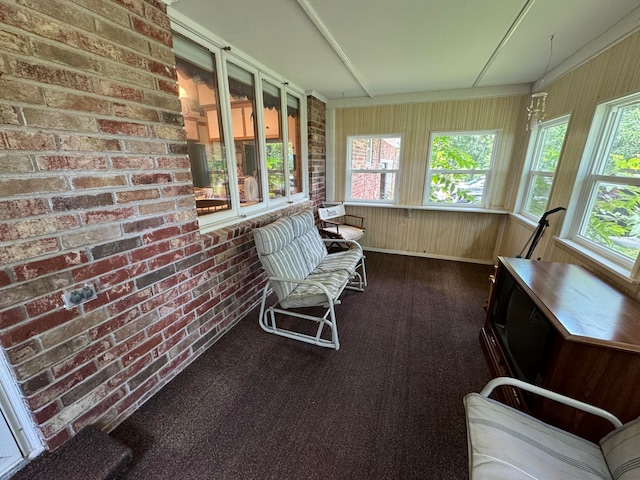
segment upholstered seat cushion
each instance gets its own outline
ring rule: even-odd
[[[615,480],[637,480],[640,476],[640,417],[613,431],[600,440],[600,446],[607,463],[612,476]]]
[[[328,304],[328,298],[320,287],[310,284],[299,284],[289,294],[286,299],[281,300],[280,305],[284,308],[294,308],[324,305]],[[339,296],[348,280],[349,274],[345,269],[337,272],[312,274],[307,277],[307,280],[317,282],[326,287],[332,300],[336,300]]]
[[[353,226],[347,225],[343,225],[335,226],[327,224],[322,230],[330,235],[334,237],[340,237],[345,240],[357,240],[361,238],[364,234],[364,230]]]
[[[465,396],[464,402],[467,413],[467,425],[471,480],[489,479],[494,480],[571,479],[588,480],[595,479],[606,480],[611,478],[605,459],[598,445],[558,429],[503,404],[475,393]]]
[[[351,274],[354,272],[362,257],[361,251],[353,250],[348,250],[346,251],[336,252],[326,256],[311,273],[328,273],[341,270],[345,270]]]

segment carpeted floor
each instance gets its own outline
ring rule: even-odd
[[[111,434],[134,449],[134,464],[125,479],[282,479],[403,479],[468,479],[466,435],[462,398],[468,392],[479,391],[490,378],[477,337],[485,315],[482,306],[487,297],[491,266],[367,252],[368,289],[364,293],[346,292],[337,310],[341,349],[336,352],[268,334],[259,329],[256,309]]]

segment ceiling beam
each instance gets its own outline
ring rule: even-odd
[[[473,87],[477,87],[495,59],[511,37],[535,2],[535,0],[527,0],[526,4],[523,7],[507,32],[496,48],[491,56],[474,82]]]
[[[373,97],[362,78],[330,31],[326,26],[312,6],[307,0],[296,0],[312,22],[344,64],[349,72],[369,98],[373,98]]]

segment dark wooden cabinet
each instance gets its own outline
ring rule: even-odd
[[[548,335],[544,358],[535,379],[524,379],[549,389],[608,410],[625,422],[640,416],[640,303],[612,287],[585,269],[576,265],[500,257],[495,280],[490,296],[485,325],[480,332],[480,342],[492,375],[522,378],[522,371],[517,367],[504,333],[499,332],[506,321],[505,302],[509,302],[510,292],[516,287],[531,301],[541,318],[552,326],[552,335]],[[608,422],[593,416],[536,396],[526,396],[517,389],[505,387],[496,394],[500,400],[547,422],[596,442],[612,428]]]

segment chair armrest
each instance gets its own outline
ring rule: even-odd
[[[364,223],[365,217],[350,214],[346,214],[344,215],[345,219],[345,224],[355,227],[359,228],[364,229]],[[359,225],[355,225],[347,223],[347,218],[354,218],[359,220]]]
[[[306,284],[315,286],[321,289],[327,298],[329,302],[333,302],[335,299],[331,295],[327,288],[320,282],[303,279],[290,278],[286,277],[278,277],[274,276],[272,277],[268,277],[269,281],[302,284]]]
[[[535,385],[514,378],[506,377],[497,377],[488,382],[480,393],[481,396],[488,397],[496,387],[503,386],[513,386],[558,402],[583,411],[593,414],[611,422],[616,429],[623,425],[618,418],[609,412],[597,407]]]

